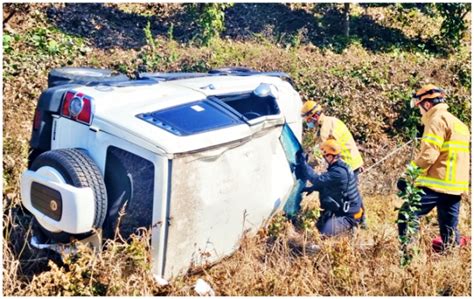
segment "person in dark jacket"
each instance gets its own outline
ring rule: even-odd
[[[359,224],[363,215],[362,202],[357,186],[357,182],[353,172],[349,166],[340,158],[341,149],[337,142],[333,139],[329,139],[322,143],[320,147],[324,158],[328,164],[327,172],[317,174],[303,157],[299,162],[301,175],[313,185],[305,189],[305,191],[318,191],[321,205],[323,211],[316,225],[318,229],[323,235],[330,236],[338,235],[345,232],[349,232]]]

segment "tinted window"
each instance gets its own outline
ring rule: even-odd
[[[251,120],[262,116],[275,115],[279,114],[280,112],[278,105],[275,98],[273,96],[259,97],[252,93],[248,94],[229,96],[216,96],[215,98],[221,101],[242,115],[248,120]]]
[[[182,136],[194,134],[222,128],[245,123],[238,116],[227,109],[209,100],[204,100],[152,112],[140,114],[137,117],[176,135]]]

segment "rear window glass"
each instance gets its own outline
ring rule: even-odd
[[[140,114],[136,116],[171,133],[180,136],[184,136],[214,130],[245,123],[239,116],[225,108],[214,102],[209,100],[202,100],[153,112]]]

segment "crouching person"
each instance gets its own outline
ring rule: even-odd
[[[363,215],[363,211],[361,201],[361,197],[357,188],[357,182],[353,172],[349,166],[343,162],[340,156],[341,149],[337,142],[333,139],[329,139],[322,143],[320,147],[324,158],[328,164],[327,172],[319,174],[314,171],[304,158],[300,158],[298,171],[300,171],[302,176],[313,185],[303,191],[318,191],[321,205],[323,211],[316,225],[321,234],[328,236],[333,236],[352,231],[352,229],[358,225]]]

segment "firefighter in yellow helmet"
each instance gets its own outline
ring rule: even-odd
[[[322,143],[331,138],[337,141],[341,148],[341,158],[353,171],[355,175],[356,181],[358,184],[358,177],[361,172],[363,172],[363,160],[352,135],[345,124],[342,121],[335,117],[325,115],[321,106],[314,101],[308,99],[304,104],[301,110],[301,114],[308,128],[312,128],[319,127],[317,143]],[[361,226],[364,228],[366,227],[366,218],[364,213]],[[364,208],[363,203],[362,206]]]
[[[418,217],[428,214],[433,208],[437,208],[438,219],[443,248],[454,243],[459,244],[460,238],[457,228],[461,197],[462,193],[467,192],[469,187],[469,169],[470,161],[469,148],[470,135],[469,128],[457,118],[448,112],[448,106],[445,102],[446,94],[444,90],[432,84],[424,86],[415,93],[411,102],[413,108],[418,107],[422,116],[422,122],[424,126],[424,130],[418,155],[410,164],[421,168],[423,172],[414,183],[425,192],[421,199],[421,207],[416,213]],[[405,223],[399,223],[399,236],[405,236],[407,227]],[[405,189],[402,178],[397,185],[401,189]],[[401,212],[397,218],[404,220],[404,216]]]
[[[316,226],[323,236],[334,236],[343,233],[349,232],[360,223],[363,213],[361,196],[358,190],[355,176],[351,168],[341,160],[341,148],[338,142],[333,139],[329,139],[322,143],[320,147],[324,158],[328,164],[327,172],[317,173],[307,163],[305,157],[299,156],[298,164],[301,165],[300,171],[301,177],[309,181],[312,185],[313,190],[318,191],[321,205],[323,212],[317,222]]]
[[[327,116],[324,114],[321,106],[315,102],[310,100],[305,102],[300,113],[306,122],[308,128],[314,128],[317,124],[319,127],[319,144],[325,141],[330,137],[334,138],[340,145],[342,150],[341,156],[345,163],[349,165],[357,176],[363,169],[363,160],[352,135],[345,124],[340,120],[335,117]]]

